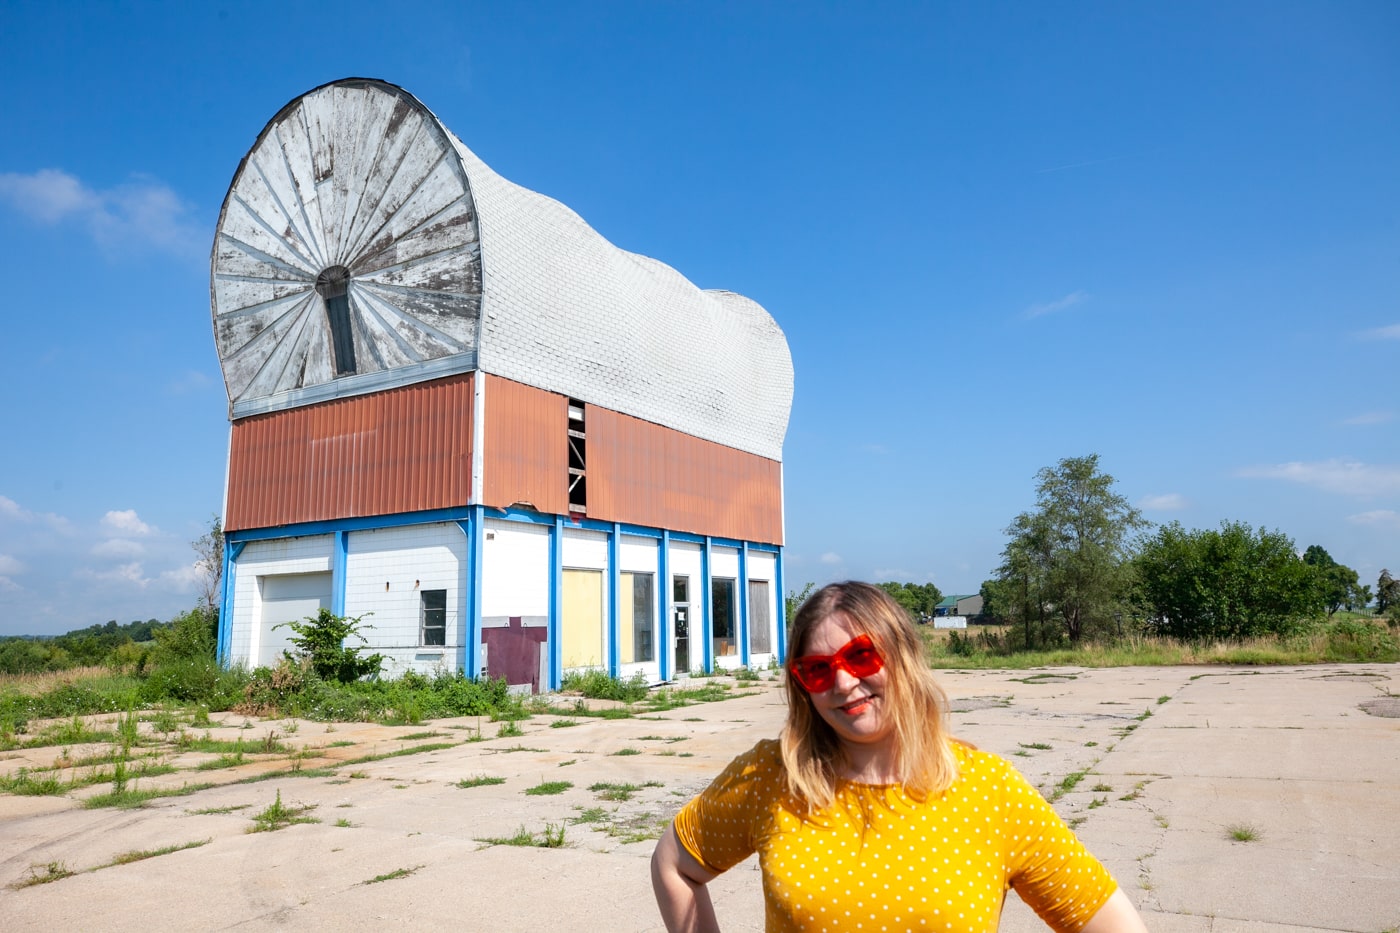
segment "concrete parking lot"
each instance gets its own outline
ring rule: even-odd
[[[539,715],[520,723],[523,735],[495,737],[501,725],[467,718],[399,728],[216,716],[215,734],[278,734],[278,740],[309,752],[300,775],[287,754],[209,771],[186,770],[146,779],[151,785],[215,780],[216,786],[133,810],[83,809],[79,798],[101,787],[63,797],[0,796],[0,921],[5,930],[335,930],[406,929],[646,931],[660,929],[647,876],[652,837],[734,754],[777,732],[785,709],[775,682],[734,683],[736,698],[617,720]],[[1016,762],[1108,866],[1156,931],[1380,931],[1400,929],[1400,666],[1371,664],[1284,668],[1153,668],[943,672],[955,734]],[[760,878],[752,859],[713,883],[717,907],[726,930],[762,930]],[[284,806],[316,821],[267,832],[247,832],[279,795]],[[57,749],[0,752],[0,773],[51,765]],[[1002,920],[1005,931],[1042,929],[1038,920],[1012,897]],[[504,840],[544,842],[551,834],[558,847],[499,844]],[[119,855],[174,850],[123,865]],[[426,745],[449,746],[401,756],[390,753]],[[69,873],[50,882],[23,886],[26,880]]]

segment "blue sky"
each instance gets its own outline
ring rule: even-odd
[[[1283,530],[1301,547],[1319,543],[1372,584],[1383,566],[1400,572],[1400,12],[1394,3],[614,3],[64,4],[0,1],[0,275],[5,283],[0,352],[0,634],[55,633],[95,622],[168,617],[194,602],[190,544],[222,506],[228,427],[208,303],[208,261],[218,209],[238,164],[266,122],[289,100],[326,81],[358,74],[404,85],[498,173],[568,204],[615,244],[668,262],[702,287],[734,289],[762,303],[788,334],[797,388],[784,455],[790,583],[856,577],[934,582],[946,592],[973,592],[995,569],[1009,520],[1032,505],[1034,472],[1065,457],[1093,454],[1149,519],[1209,528],[1228,518]]]

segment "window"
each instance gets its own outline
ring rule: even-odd
[[[423,646],[444,646],[446,642],[446,589],[421,591],[421,603],[420,614],[421,636],[420,641]]]
[[[332,346],[336,375],[354,374],[357,370],[356,365],[348,291],[350,276],[349,270],[344,266],[337,265],[326,268],[317,277],[315,288],[324,301],[332,340]]]
[[[737,646],[735,636],[735,580],[731,578],[715,578],[712,582],[712,604],[713,616],[712,645],[714,657],[737,654]]]
[[[748,601],[750,648],[750,654],[767,654],[771,652],[771,623],[770,586],[768,581],[750,580],[748,587]]]
[[[621,573],[619,611],[619,634],[620,664],[654,661],[655,626],[654,621],[653,573]]]

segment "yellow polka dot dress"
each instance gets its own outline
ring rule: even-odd
[[[723,872],[757,851],[762,869],[767,931],[988,931],[997,929],[1005,892],[1012,887],[1054,930],[1077,932],[1117,889],[1114,881],[1034,788],[1005,759],[955,743],[960,777],[946,793],[921,801],[908,796],[901,785],[842,784],[831,807],[804,816],[789,795],[777,740],[765,740],[734,760],[708,788],[684,807],[674,822],[680,843],[709,870]]]

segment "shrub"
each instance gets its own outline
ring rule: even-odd
[[[312,669],[322,680],[347,683],[379,675],[384,660],[383,655],[377,653],[360,656],[368,643],[359,630],[366,627],[360,617],[338,616],[323,608],[313,617],[309,616],[305,620],[283,623],[273,628],[290,627],[295,634],[289,638],[299,655],[309,659]],[[358,638],[361,644],[352,646],[344,644],[350,638]]]
[[[245,687],[251,675],[242,667],[224,669],[211,657],[207,658],[185,657],[175,659],[156,667],[141,684],[137,698],[145,705],[167,701],[202,705],[212,710],[228,710],[243,700]]]
[[[611,676],[600,670],[590,670],[583,673],[573,673],[565,675],[561,688],[564,692],[577,692],[588,698],[615,700],[630,703],[643,699],[648,694],[648,685],[645,677],[640,671],[626,682]]]

